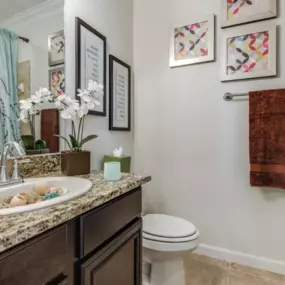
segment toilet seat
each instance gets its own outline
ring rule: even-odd
[[[157,237],[156,241],[157,240],[164,240],[164,237],[166,240],[173,239],[181,239],[186,238],[186,241],[197,232],[197,228],[191,223],[181,218],[175,217],[169,215],[157,214],[149,214],[143,217],[143,233],[153,237],[153,238]]]
[[[143,247],[159,251],[186,251],[195,249],[198,245],[199,232],[195,226],[191,223],[183,219],[167,215],[155,214],[148,214],[143,219]]]
[[[198,231],[196,230],[195,234],[188,237],[178,238],[174,238],[170,237],[170,238],[165,237],[161,237],[148,234],[143,232],[143,238],[153,241],[159,242],[170,243],[182,243],[191,241],[197,239],[197,237]]]

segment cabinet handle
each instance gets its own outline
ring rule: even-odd
[[[56,277],[50,281],[44,284],[45,285],[67,285],[68,283],[68,276],[65,275],[61,273],[62,274],[60,274]]]

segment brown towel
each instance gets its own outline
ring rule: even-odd
[[[281,89],[279,90],[274,90],[251,92],[249,97],[250,113],[250,180],[251,186],[265,187],[269,187],[285,189],[285,89]]]

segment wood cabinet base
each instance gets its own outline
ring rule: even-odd
[[[142,241],[141,194],[141,187],[127,194],[97,208],[63,225],[53,229],[22,244],[12,249],[0,254],[0,285],[7,285],[116,285],[141,285]]]

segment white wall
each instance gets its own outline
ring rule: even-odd
[[[281,67],[280,76],[276,78],[227,83],[221,83],[219,78],[220,44],[219,38],[223,32],[220,28],[220,0],[134,0],[134,45],[135,83],[135,172],[146,173],[153,175],[153,182],[147,188],[145,193],[146,211],[163,212],[183,217],[193,222],[200,230],[202,243],[213,246],[212,251],[221,257],[223,252],[225,256],[237,260],[240,254],[240,261],[255,266],[285,272],[285,229],[284,225],[285,209],[285,191],[249,187],[248,100],[226,103],[222,98],[226,92],[246,92],[253,90],[285,87],[284,53],[280,52],[279,61]],[[191,22],[191,18],[213,13],[217,14],[217,62],[170,69],[168,63],[169,32],[172,24]],[[280,10],[281,18],[269,21],[279,24],[285,23],[285,2],[280,0]],[[280,29],[280,42],[283,51],[285,46],[284,25]],[[209,247],[204,246],[204,253],[210,253]]]
[[[64,5],[64,0],[51,0],[17,14],[1,23],[0,26],[8,29],[14,32],[18,35],[29,39],[30,43],[26,43],[20,40],[19,43],[19,62],[22,62],[30,60],[31,68],[31,94],[33,94],[41,87],[45,87],[50,88],[49,84],[49,69],[48,58],[48,39],[49,35],[64,29],[63,11]],[[36,117],[36,139],[40,139],[40,117]],[[49,108],[53,107],[49,103],[44,107]],[[54,68],[60,67],[59,65]]]
[[[66,46],[66,69],[67,91],[70,96],[75,96],[75,17],[79,17],[107,37],[107,54],[112,54],[131,65],[133,65],[133,0],[65,0],[65,24]],[[100,167],[100,162],[104,154],[110,154],[113,148],[119,146],[123,146],[125,150],[125,154],[132,155],[133,151],[133,132],[112,132],[108,130],[109,123],[108,118],[108,112],[106,117],[92,116],[88,116],[86,126],[86,134],[96,134],[100,137],[86,145],[86,149],[91,150],[92,160],[92,168],[97,169]],[[107,110],[108,110],[109,103],[107,98]],[[108,87],[107,89],[107,97],[108,99]],[[108,61],[107,63],[107,71],[108,69]]]

